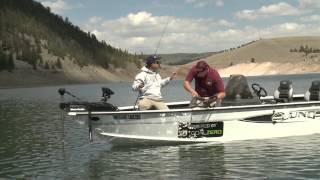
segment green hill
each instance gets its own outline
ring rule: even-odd
[[[82,31],[78,26],[72,24],[67,18],[63,19],[61,16],[51,13],[50,9],[44,7],[41,3],[30,0],[0,0],[0,71],[6,70],[14,73],[19,67],[20,61],[25,62],[31,66],[33,70],[52,71],[58,72],[65,70],[64,61],[70,60],[75,64],[81,67],[93,65],[106,69],[121,68],[127,69],[128,64],[135,64],[136,68],[140,66],[140,56],[129,54],[127,51],[115,48],[107,44],[107,42],[97,40],[94,34]]]

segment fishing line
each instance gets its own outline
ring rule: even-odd
[[[161,35],[157,45],[156,48],[155,53],[154,51],[154,55],[156,55],[158,50],[160,46],[161,41],[165,33],[170,20],[170,16],[168,16],[167,21]]]

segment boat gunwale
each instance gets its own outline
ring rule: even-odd
[[[264,110],[268,110],[272,109],[269,107],[274,107],[273,109],[281,108],[281,109],[285,108],[289,108],[294,106],[303,105],[308,106],[313,105],[320,106],[320,101],[306,101],[304,102],[292,102],[288,103],[270,104],[247,105],[231,106],[220,107],[204,108],[198,108],[200,107],[194,108],[170,109],[168,110],[155,110],[135,111],[129,110],[131,111],[91,111],[91,114],[98,115],[108,115],[129,114],[150,114],[171,113],[185,113],[213,111],[219,111],[217,112],[232,110],[250,109],[254,109],[269,108]],[[88,115],[88,111],[84,111],[78,112],[74,111],[70,111],[69,110],[68,115],[74,116],[79,115]]]

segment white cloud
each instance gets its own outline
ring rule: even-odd
[[[104,40],[108,43],[116,47],[129,50],[131,52],[153,52],[157,44],[164,29],[166,30],[160,46],[160,51],[166,52],[171,51],[176,52],[196,50],[194,49],[195,45],[200,45],[199,49],[204,48],[208,49],[206,43],[211,43],[206,36],[210,31],[219,29],[220,28],[225,28],[234,27],[233,23],[223,19],[219,20],[207,19],[181,19],[173,17],[163,16],[154,16],[148,12],[143,11],[141,12],[128,14],[126,17],[122,17],[115,20],[111,20],[103,21],[101,17],[93,17],[89,18],[88,22],[84,25],[84,29],[93,33],[101,40]]]
[[[155,16],[148,12],[139,12],[137,13],[128,15],[114,20],[104,20],[99,17],[91,17],[83,28],[87,31],[94,33],[99,40],[104,40],[109,44],[116,47],[127,50],[132,53],[154,53],[156,47],[167,22],[168,24],[166,30],[161,42],[158,52],[163,53],[192,52],[197,52],[216,51],[233,47],[255,40],[259,39],[259,37],[266,38],[281,36],[312,35],[320,35],[320,24],[313,23],[309,25],[301,24],[294,22],[287,22],[269,26],[271,27],[259,29],[252,26],[237,28],[233,23],[226,20],[202,19],[196,19],[180,18],[164,16]]]
[[[44,6],[49,7],[50,7],[51,11],[55,13],[62,13],[62,12],[76,8],[78,8],[82,7],[82,4],[72,5],[68,3],[64,0],[50,0],[41,2]]]
[[[236,13],[236,17],[240,19],[254,20],[260,18],[264,18],[274,16],[286,16],[297,15],[301,14],[301,13],[298,8],[294,7],[293,6],[289,4],[284,2],[281,2],[277,4],[272,4],[267,6],[263,6],[260,8],[256,10],[243,10]]]
[[[125,23],[125,21],[129,23],[130,25],[135,26],[140,26],[145,24],[145,25],[149,24],[151,25],[156,23],[156,20],[153,16],[152,18],[152,14],[144,11],[145,12],[140,12],[136,14],[130,13],[127,17],[122,19]]]
[[[287,23],[277,24],[272,26],[261,30],[260,32],[263,39],[264,38],[281,37],[290,36],[306,36],[319,35],[320,33],[319,29],[320,27],[319,25],[309,25],[301,24],[290,22],[285,22]]]
[[[281,32],[298,32],[302,30],[304,30],[305,26],[301,24],[293,23],[282,23],[284,24],[280,24],[278,27],[278,30]]]
[[[305,16],[300,18],[301,21],[304,22],[318,22],[319,24],[320,20],[320,15],[311,15],[309,16]]]
[[[217,0],[215,4],[216,4],[216,6],[220,7],[224,6],[224,1],[222,0]]]
[[[92,24],[97,24],[101,22],[102,22],[103,19],[100,17],[94,16],[89,18],[89,23]]]
[[[209,5],[213,5],[219,7],[225,6],[224,5],[224,0],[185,0],[186,4],[187,3],[195,5],[193,6],[199,8],[208,6]]]
[[[300,8],[305,9],[313,9],[320,8],[320,0],[301,0],[299,2],[300,4]]]

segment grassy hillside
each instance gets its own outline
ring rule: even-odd
[[[228,76],[232,74],[259,75],[278,74],[288,74],[303,73],[320,72],[320,37],[285,37],[281,38],[263,39],[249,43],[244,46],[240,46],[236,48],[231,48],[208,57],[205,60],[212,66],[218,69],[223,76]],[[166,71],[171,71],[175,70],[179,73],[180,77],[184,77],[190,68],[196,62],[192,62]]]
[[[254,42],[246,46],[221,53],[208,57],[207,60],[208,62],[218,68],[224,68],[235,64],[252,62],[259,63],[266,62],[291,63],[295,63],[305,61],[311,63],[319,64],[320,58],[320,37],[285,37],[283,38],[263,39]]]
[[[213,55],[217,53],[213,52],[208,52],[206,53],[185,53],[167,54],[160,54],[159,57],[160,55],[162,59],[161,60],[163,64],[172,65],[181,65],[186,64],[190,62],[194,61],[198,59],[202,59]]]

